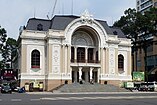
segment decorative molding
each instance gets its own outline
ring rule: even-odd
[[[84,13],[82,13],[81,17],[82,21],[80,22],[85,23],[87,23],[92,24],[94,19],[93,20],[93,15],[89,14],[88,10],[85,10]]]
[[[110,48],[109,51],[109,73],[111,74],[115,74],[115,49],[114,48]]]
[[[72,45],[77,45],[90,46],[94,46],[94,43],[92,39],[89,35],[88,33],[81,31],[80,31],[76,33],[72,36]]]
[[[53,45],[52,56],[52,72],[53,74],[57,74],[60,73],[60,46],[58,45]]]
[[[118,44],[122,41],[116,40],[108,40],[105,42],[112,44]]]
[[[40,69],[33,68],[32,67],[31,72],[36,73],[40,73]]]

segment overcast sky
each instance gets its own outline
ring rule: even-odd
[[[56,0],[0,0],[0,25],[7,30],[7,35],[10,37],[17,39],[19,35],[19,27],[25,25],[26,25],[27,22],[29,18],[31,18],[35,16],[37,18],[47,19],[47,15],[49,15],[49,17],[51,17],[55,1]],[[72,0],[57,0],[57,4],[55,10],[55,14],[65,14],[63,15],[69,14],[67,15],[71,14],[79,16],[86,10],[88,10],[90,14],[92,14],[94,18],[99,19],[101,19],[107,21],[108,24],[111,25],[123,15],[124,11],[125,10],[129,8],[135,8],[136,6],[136,0],[73,0],[73,2],[72,4]]]

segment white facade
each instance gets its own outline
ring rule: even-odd
[[[26,29],[22,31],[21,35],[19,36],[21,41],[20,42],[20,50],[19,48],[20,53],[19,57],[20,71],[19,79],[21,80],[21,86],[28,82],[33,81],[40,81],[44,82],[45,90],[49,90],[62,84],[66,81],[70,83],[82,81],[88,82],[92,81],[99,83],[104,83],[105,80],[112,84],[117,84],[122,81],[132,81],[131,70],[131,40],[124,38],[119,38],[118,35],[108,34],[107,30],[96,20],[92,18],[93,17],[86,12],[80,17],[75,19],[68,24],[64,30],[48,29],[47,31],[31,30]],[[32,67],[32,55],[31,55],[34,50],[39,51],[40,55],[40,67]],[[122,70],[118,70],[118,55],[122,55],[124,57]]]

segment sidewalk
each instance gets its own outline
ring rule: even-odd
[[[55,94],[53,95],[58,94],[133,94],[138,93],[136,94],[141,93],[145,93],[143,94],[147,93],[147,94],[151,93],[149,94],[153,93],[157,93],[157,92],[145,92],[135,91],[133,92],[85,92],[71,93],[60,93],[46,92],[27,92],[24,94],[31,94],[44,95],[42,94],[51,95]]]
[[[54,94],[52,92],[48,92],[44,91],[45,92],[25,92],[25,94],[42,94],[40,95],[45,94]]]

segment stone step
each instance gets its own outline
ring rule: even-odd
[[[116,86],[107,84],[81,84],[76,83],[72,84],[66,84],[54,91],[59,92],[67,93],[72,92],[74,93],[75,92],[129,92],[129,91],[123,88],[120,88]]]

